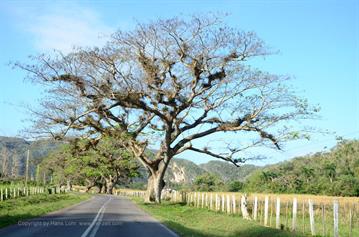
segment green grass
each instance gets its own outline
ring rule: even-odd
[[[232,236],[251,237],[265,237],[269,236],[274,237],[305,236],[303,235],[261,226],[253,221],[247,221],[238,216],[218,213],[204,209],[195,208],[183,205],[184,204],[163,202],[162,204],[145,204],[139,199],[133,199],[141,208],[159,220],[164,224],[181,236],[216,237]]]
[[[91,195],[87,194],[69,193],[64,194],[59,194],[53,195],[43,194],[39,194],[31,196],[12,199],[0,202],[0,228],[8,225],[17,223],[18,221],[27,219],[32,218],[43,215],[50,212],[61,209],[68,206],[78,203],[91,197]]]

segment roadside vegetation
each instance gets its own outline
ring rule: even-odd
[[[232,236],[251,237],[260,237],[269,236],[274,237],[305,236],[303,235],[293,233],[272,228],[264,227],[254,222],[245,220],[235,215],[228,215],[211,211],[205,209],[195,208],[178,203],[171,203],[164,201],[160,204],[145,204],[140,198],[135,198],[134,201],[144,210],[156,218],[168,227],[173,230],[181,236],[212,237]]]
[[[211,173],[207,172],[196,176],[192,184],[176,184],[175,190],[211,192],[214,191],[223,192],[271,193],[284,194],[306,194],[336,196],[350,196],[355,197],[359,196],[359,140],[342,140],[334,147],[330,151],[320,152],[302,157],[298,157],[284,162],[259,168],[249,175],[246,180],[230,179],[232,180],[225,180],[215,173]]]
[[[114,186],[120,183],[127,183],[132,179],[140,175],[138,171],[140,164],[134,158],[130,151],[127,151],[115,138],[105,137],[95,145],[84,139],[78,139],[72,140],[72,143],[66,144],[60,147],[56,150],[52,152],[39,164],[40,170],[48,171],[50,175],[57,184],[64,185],[67,183],[85,186],[87,192],[94,188],[100,193],[105,193],[112,194]]]
[[[331,151],[325,152],[321,152],[287,161],[267,167],[252,174],[248,179],[244,187],[245,191],[253,192],[272,193],[291,193],[314,194],[337,196],[359,196],[359,140],[341,141]]]
[[[0,202],[0,228],[13,224],[17,223],[19,221],[28,219],[40,216],[56,210],[58,210],[72,205],[88,199],[92,196],[88,194],[70,193],[65,194],[50,195],[48,194],[40,194],[32,196],[18,198]]]

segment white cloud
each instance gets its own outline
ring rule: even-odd
[[[88,46],[101,45],[106,41],[106,37],[113,33],[114,29],[105,24],[102,20],[99,14],[92,10],[87,8],[81,7],[77,5],[58,5],[56,6],[46,7],[40,11],[37,7],[30,13],[32,16],[26,18],[30,20],[22,24],[26,31],[31,34],[36,49],[40,51],[46,51],[54,49],[60,50],[66,53],[70,51],[75,46]]]

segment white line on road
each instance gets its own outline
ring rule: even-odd
[[[98,219],[99,219],[99,221],[101,221],[103,216],[103,213],[102,213],[105,208],[106,204],[112,200],[112,197],[110,197],[109,200],[106,201],[99,210],[97,214],[94,219],[90,225],[81,236],[82,237],[87,237],[87,236],[93,227],[96,223]],[[97,227],[96,230],[94,228],[94,232],[92,232],[91,236],[94,237],[99,227]],[[100,224],[96,225],[99,226],[99,225]],[[99,216],[101,215],[101,217]],[[100,217],[100,219],[99,218]]]
[[[105,204],[103,208],[103,209],[97,221],[97,222],[91,232],[89,236],[90,237],[95,237],[96,234],[100,226],[105,212],[106,206]],[[111,197],[109,201],[112,199]]]

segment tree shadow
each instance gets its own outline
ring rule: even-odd
[[[308,235],[297,233],[269,228],[262,226],[255,225],[247,227],[235,232],[232,234],[228,235],[228,233],[218,234],[212,234],[208,232],[203,232],[195,229],[189,228],[183,225],[176,222],[170,221],[164,221],[163,224],[167,226],[173,230],[181,236],[187,237],[245,237],[290,237],[288,236],[295,237],[304,237]]]

